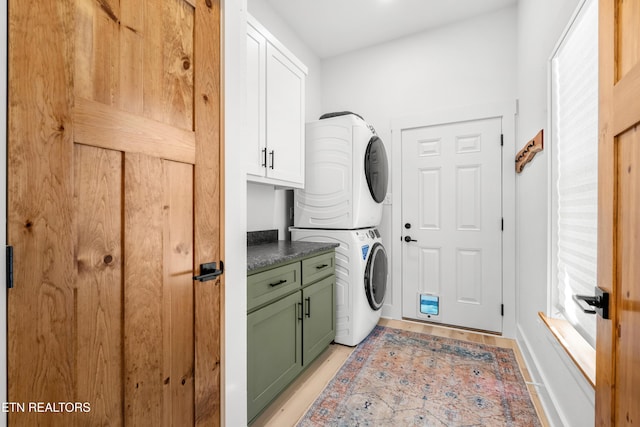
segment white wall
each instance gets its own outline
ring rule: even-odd
[[[278,230],[279,240],[284,240],[288,230],[288,218],[289,212],[287,207],[285,190],[280,189],[276,189],[272,186],[254,183],[248,183],[247,188],[247,231],[252,231],[274,229]]]
[[[518,341],[524,351],[535,381],[546,383],[539,390],[547,411],[555,425],[574,426],[594,425],[594,395],[592,389],[538,319],[537,311],[546,312],[548,299],[547,276],[547,242],[549,141],[546,137],[545,150],[537,155],[517,177],[516,188],[517,246],[516,252]],[[519,102],[519,115],[517,119],[517,150],[547,124],[547,64],[552,51],[578,3],[578,0],[518,0],[518,40],[517,87]],[[545,136],[550,134],[545,128]]]
[[[298,59],[308,67],[308,74],[306,78],[306,88],[305,97],[306,101],[305,110],[306,121],[316,120],[322,114],[321,103],[322,80],[321,75],[321,63],[319,58],[297,35],[264,0],[247,0],[248,12],[252,15],[295,55]],[[260,184],[248,183],[248,216],[247,221],[248,231],[271,229],[279,229],[279,239],[284,240],[286,235],[288,211],[286,204],[284,190],[279,190],[271,186]]]
[[[482,105],[510,100],[515,102],[516,82],[516,7],[512,6],[501,10],[409,37],[324,60],[322,65],[323,87],[323,108],[324,112],[348,110],[362,115],[375,129],[385,143],[391,165],[391,121],[431,111],[456,109],[463,106]],[[392,205],[385,204],[380,229],[385,242],[391,242],[392,227],[402,227],[391,222]],[[383,315],[393,317],[400,313],[401,298],[394,298],[389,306],[385,305]],[[389,243],[386,247],[393,264],[397,262]],[[391,185],[389,193],[394,191]]]
[[[246,198],[247,189],[243,157],[243,142],[245,138],[243,127],[245,67],[246,0],[222,0],[223,35],[224,110],[225,158],[225,278],[224,309],[223,383],[224,387],[222,416],[224,426],[243,426],[247,424],[246,351],[246,216],[247,209]]]
[[[6,173],[7,168],[6,155],[6,109],[7,91],[6,87],[7,77],[7,6],[5,2],[5,6],[1,8],[0,13],[0,100],[4,100],[0,103],[0,223],[0,247],[6,245]],[[6,312],[6,288],[0,290],[0,402],[7,402],[7,380],[6,335],[7,331]],[[4,279],[6,276],[6,266],[4,262],[0,262],[0,283],[4,283]],[[0,413],[0,426],[6,425],[7,419],[5,413]]]

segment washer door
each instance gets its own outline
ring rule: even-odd
[[[382,203],[386,196],[388,181],[388,162],[384,145],[379,137],[373,136],[369,142],[365,154],[365,174],[369,190],[373,199],[378,203]]]
[[[366,267],[364,277],[364,285],[365,291],[370,307],[374,310],[379,310],[383,304],[386,292],[388,269],[387,255],[383,245],[379,243],[375,243],[371,251]]]

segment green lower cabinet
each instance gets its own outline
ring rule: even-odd
[[[248,418],[250,422],[298,376],[304,368],[320,355],[335,338],[335,257],[333,250],[300,261],[275,267],[248,276],[247,304],[249,312],[247,316],[247,370]]]
[[[304,315],[303,320],[303,364],[307,364],[314,360],[317,356],[325,350],[330,343],[334,340],[336,331],[335,326],[335,277],[333,275],[322,280],[307,287],[302,290],[303,306]]]
[[[302,340],[302,322],[299,318],[300,314],[300,291],[275,302],[248,315],[247,320],[248,340],[247,344],[248,404],[248,419],[251,420],[301,372],[302,368],[301,346]]]

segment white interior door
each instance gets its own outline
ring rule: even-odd
[[[402,255],[403,313],[404,317],[502,333],[502,207],[501,118],[497,117],[415,128],[402,131],[402,190],[403,248]]]

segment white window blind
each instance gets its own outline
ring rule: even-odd
[[[554,307],[595,347],[595,314],[585,314],[572,298],[574,294],[593,295],[596,284],[597,250],[597,179],[598,169],[597,158],[598,142],[598,25],[597,0],[586,0],[581,6],[551,59],[551,112],[553,153],[552,164],[554,179],[552,183],[552,242],[552,284],[556,287],[553,300]]]

